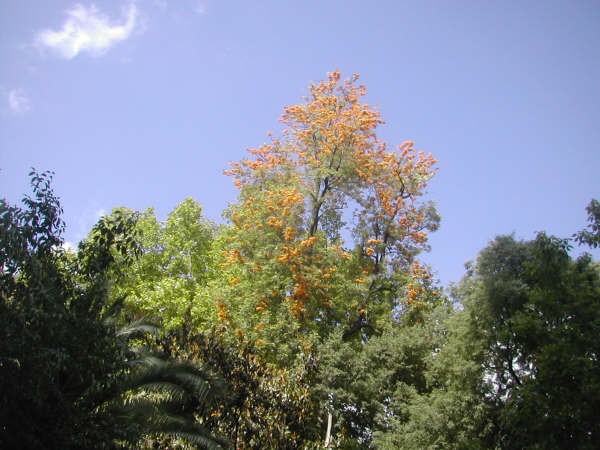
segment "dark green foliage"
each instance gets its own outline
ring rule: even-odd
[[[426,359],[426,365],[423,370],[427,386],[424,390],[409,397],[404,407],[404,419],[394,421],[389,429],[377,435],[378,448],[429,449],[470,449],[495,448],[493,430],[493,410],[486,401],[482,388],[484,351],[483,347],[472,334],[471,317],[469,311],[453,310],[447,306],[441,306],[428,317],[425,322],[437,338],[435,348]]]
[[[480,254],[474,273],[464,281],[459,295],[469,316],[471,330],[468,335],[473,342],[480,342],[484,351],[482,393],[487,401],[495,407],[497,414],[498,434],[497,441],[502,448],[594,448],[600,433],[596,412],[600,409],[600,365],[597,358],[600,347],[597,337],[600,332],[600,276],[588,255],[573,261],[568,253],[568,241],[540,233],[532,242],[520,242],[509,236],[498,238]]]
[[[600,365],[598,361],[600,324],[600,278],[597,267],[586,255],[574,261],[569,255],[569,241],[540,233],[532,242],[517,241],[511,236],[498,237],[480,253],[477,262],[454,290],[454,296],[463,304],[446,319],[427,317],[426,323],[437,319],[441,325],[437,328],[444,338],[438,352],[431,355],[423,369],[427,383],[426,390],[413,390],[406,398],[403,417],[397,415],[389,430],[376,433],[377,448],[450,449],[596,448],[600,427],[596,418],[600,405]]]
[[[139,346],[131,347],[129,337],[134,336],[143,340],[143,334],[154,330],[148,323],[140,322],[118,329],[116,317],[121,303],[108,303],[109,280],[118,276],[115,263],[135,256],[135,240],[130,234],[135,224],[135,215],[115,214],[100,221],[94,228],[90,238],[81,245],[78,256],[63,251],[61,233],[64,227],[59,202],[51,190],[51,173],[32,174],[33,197],[24,197],[24,208],[8,205],[3,199],[0,204],[1,283],[0,288],[0,448],[39,449],[107,449],[128,446],[135,448],[141,436],[156,434],[178,436],[203,448],[220,448],[219,443],[199,425],[192,413],[201,404],[215,403],[220,383],[201,367],[190,363],[170,361],[139,353]]]
[[[600,203],[597,199],[592,199],[586,209],[588,213],[588,221],[590,222],[587,228],[573,235],[576,242],[588,245],[593,248],[597,248],[600,244]]]
[[[439,319],[447,315],[447,307],[441,306],[426,316],[427,320],[421,324],[407,321],[394,325],[363,342],[344,341],[341,332],[334,334],[318,348],[317,383],[314,388],[314,396],[324,409],[333,412],[335,439],[344,448],[352,442],[360,449],[380,445],[385,436],[396,431],[399,424],[404,423],[408,418],[408,405],[412,399],[429,391],[426,376],[431,357],[446,339],[439,327]]]
[[[427,449],[593,449],[600,438],[600,361],[600,267],[586,254],[573,261],[569,240],[538,234],[533,241],[518,241],[512,236],[499,236],[483,250],[462,281],[452,289],[456,305],[446,304],[428,276],[421,285],[406,285],[406,297],[429,296],[426,309],[404,310],[399,296],[409,276],[400,270],[381,283],[346,293],[350,302],[362,292],[373,296],[370,313],[380,306],[378,323],[367,321],[367,310],[314,319],[320,334],[292,327],[287,335],[272,333],[276,357],[268,359],[258,339],[254,345],[242,328],[233,335],[217,307],[225,286],[237,286],[238,280],[219,273],[218,256],[223,235],[202,218],[200,205],[188,198],[161,225],[150,211],[145,216],[121,207],[99,220],[76,254],[63,250],[61,208],[51,188],[51,173],[31,173],[33,194],[24,198],[21,208],[0,200],[0,448],[39,449],[197,448],[276,449],[322,449],[329,413],[333,418],[332,448]],[[594,199],[588,207],[590,226],[573,237],[576,242],[597,247],[600,204]],[[141,311],[160,316],[168,326],[164,331],[144,319],[131,320]],[[277,284],[280,274],[274,270],[267,282]],[[362,277],[361,265],[348,278]],[[354,271],[347,262],[334,268]]]
[[[139,214],[124,208],[115,208],[110,215],[103,216],[94,226],[86,239],[79,244],[79,272],[89,277],[107,275],[107,270],[112,272],[108,275],[113,279],[121,275],[120,270],[132,262],[140,252],[138,234],[136,226]]]
[[[198,409],[197,412],[203,417],[202,425],[216,435],[226,436],[236,449],[254,449],[273,448],[300,449],[309,448],[319,437],[320,429],[315,428],[315,416],[318,412],[311,403],[310,384],[314,369],[310,364],[302,365],[296,368],[278,369],[264,363],[260,358],[257,351],[249,345],[235,345],[225,343],[219,333],[209,336],[195,334],[184,336],[168,336],[163,339],[163,346],[170,355],[202,362],[210,367],[224,380],[228,397],[210,411]]]
[[[114,438],[130,448],[138,448],[143,437],[148,440],[168,442],[170,437],[171,445],[174,439],[190,443],[202,448],[212,449],[229,448],[227,441],[214,437],[210,431],[196,420],[193,412],[200,411],[205,414],[222,399],[223,391],[222,381],[200,365],[185,361],[176,361],[145,354],[129,361],[130,370],[119,381],[117,394],[108,399],[97,408],[98,415],[119,424],[114,431]]]
[[[97,422],[91,411],[89,401],[94,391],[115,389],[115,377],[124,367],[122,355],[111,331],[102,324],[101,303],[106,291],[105,283],[99,278],[83,287],[76,279],[76,275],[70,269],[72,261],[61,249],[63,225],[60,206],[50,187],[51,173],[32,173],[33,197],[23,198],[24,208],[9,205],[3,200],[1,204],[2,274],[0,313],[0,389],[2,396],[0,412],[0,448],[89,448],[91,444],[99,448],[112,446],[102,430],[108,425]]]

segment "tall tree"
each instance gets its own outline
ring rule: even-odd
[[[481,344],[482,366],[481,393],[498,411],[498,444],[503,448],[595,448],[600,431],[595,411],[600,407],[600,366],[596,356],[600,350],[596,336],[600,331],[600,273],[587,254],[574,261],[570,258],[568,241],[540,233],[532,242],[517,241],[511,236],[499,237],[482,251],[472,272],[462,284],[458,295],[469,315],[472,342]]]
[[[375,134],[377,126],[383,123],[379,113],[362,101],[366,88],[357,85],[358,75],[342,82],[338,71],[331,73],[326,81],[311,86],[306,103],[285,108],[282,121],[287,127],[282,136],[250,152],[250,157],[232,165],[228,172],[240,190],[238,202],[227,211],[233,225],[226,236],[225,262],[221,265],[229,282],[217,300],[218,314],[223,323],[276,359],[284,359],[310,348],[311,335],[322,336],[343,324],[348,336],[365,337],[374,334],[399,311],[417,310],[424,306],[425,292],[430,283],[430,275],[414,258],[426,245],[427,231],[437,229],[438,216],[433,206],[420,200],[427,183],[433,174],[433,158],[415,150],[411,141],[390,152]],[[354,235],[354,248],[345,248],[345,239]]]

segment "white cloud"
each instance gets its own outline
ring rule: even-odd
[[[24,90],[20,88],[16,88],[9,91],[7,97],[8,101],[8,105],[11,111],[16,114],[23,114],[31,109],[30,105],[30,101]]]
[[[131,2],[124,12],[124,20],[121,24],[112,21],[98,10],[94,4],[88,7],[78,4],[66,12],[67,18],[60,31],[44,30],[37,35],[36,40],[37,44],[55,51],[58,55],[66,59],[72,59],[82,52],[87,52],[94,55],[101,54],[117,43],[128,38],[135,28],[138,22],[138,13],[136,5]]]

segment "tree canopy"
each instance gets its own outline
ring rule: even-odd
[[[184,406],[191,401],[204,405],[213,401],[219,391],[220,381],[196,363],[169,361],[149,351],[143,352],[139,340],[156,327],[139,320],[119,326],[118,314],[122,302],[109,300],[109,284],[122,276],[116,262],[130,261],[136,254],[134,234],[135,215],[119,211],[100,220],[75,254],[64,249],[61,234],[64,228],[60,204],[51,187],[52,173],[31,174],[33,195],[23,198],[24,207],[13,206],[2,200],[0,204],[0,234],[2,253],[0,320],[0,443],[3,448],[48,449],[120,448],[139,445],[143,437],[153,435],[180,436],[207,448],[221,448],[220,444],[226,442],[215,438],[198,424],[194,418],[185,416]],[[137,346],[130,345],[129,336],[138,338]]]
[[[426,307],[431,298],[427,292],[431,279],[429,272],[414,258],[426,245],[428,232],[436,229],[439,218],[433,206],[421,199],[427,183],[434,173],[432,156],[415,150],[412,142],[404,142],[395,150],[388,150],[386,144],[377,138],[376,127],[384,122],[378,112],[362,101],[366,87],[357,85],[358,75],[342,82],[340,72],[332,72],[326,81],[312,85],[305,103],[285,108],[281,121],[287,127],[280,138],[272,136],[271,142],[249,151],[250,157],[234,164],[227,172],[239,189],[238,201],[226,211],[232,225],[225,234],[223,270],[229,278],[218,305],[220,320],[279,359],[287,353],[310,352],[312,335],[322,338],[343,324],[347,335],[365,336],[378,332],[400,311],[414,311]],[[279,344],[298,342],[298,349],[283,349]]]
[[[224,210],[225,223],[217,225],[204,217],[201,204],[187,197],[162,220],[152,208],[140,212],[119,206],[100,219],[75,251],[64,248],[62,210],[51,185],[52,173],[31,173],[32,191],[19,206],[0,200],[0,447],[35,449],[132,448],[339,449],[477,449],[596,448],[600,432],[596,411],[600,410],[600,266],[588,253],[574,258],[574,244],[598,247],[599,206],[594,198],[587,207],[589,226],[565,239],[541,232],[529,241],[511,235],[495,237],[468,266],[462,280],[444,290],[420,256],[441,220],[433,203],[427,199],[427,187],[436,170],[436,161],[409,141],[391,148],[376,133],[384,122],[379,112],[365,102],[366,90],[355,75],[346,80],[335,70],[323,81],[311,85],[304,102],[284,108],[282,133],[256,148],[226,171],[238,188],[238,198]]]

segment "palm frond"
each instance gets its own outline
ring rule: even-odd
[[[224,382],[202,366],[186,361],[163,359],[155,355],[140,352],[140,356],[127,362],[131,370],[119,381],[119,394],[114,396],[97,410],[99,414],[116,418],[129,426],[132,430],[139,430],[139,435],[161,435],[182,439],[201,448],[214,449],[222,449],[228,446],[226,442],[214,437],[195,420],[191,410],[184,412],[193,405],[200,406],[200,410],[206,410],[224,394]]]
[[[229,443],[225,441],[216,439],[211,439],[200,433],[194,432],[185,432],[180,431],[169,434],[175,437],[180,438],[187,442],[209,450],[221,450],[228,447]]]
[[[148,335],[157,336],[159,330],[158,326],[146,318],[139,318],[117,329],[116,334],[119,337],[131,338],[132,337]]]
[[[174,437],[182,439],[187,442],[200,447],[213,450],[221,450],[224,448],[230,448],[231,444],[226,440],[211,436],[211,432],[199,423],[190,423],[186,426],[181,424],[177,424],[173,422],[174,427],[170,430],[168,424],[165,424],[165,428],[164,434]]]

